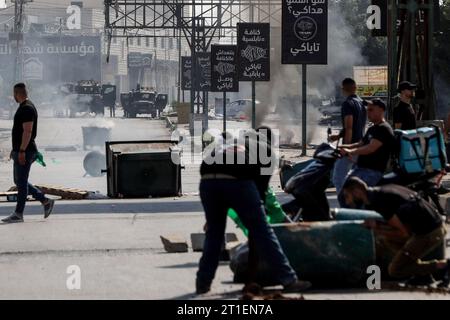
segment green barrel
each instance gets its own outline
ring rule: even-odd
[[[346,221],[344,222],[323,222],[275,225],[273,228],[291,264],[301,279],[307,279],[318,285],[358,285],[365,282],[367,278],[367,267],[376,263],[375,243],[373,232],[362,226],[360,221]]]

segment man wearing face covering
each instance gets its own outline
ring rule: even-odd
[[[441,285],[447,287],[449,283],[450,260],[421,260],[427,255],[443,243],[447,232],[440,214],[432,204],[422,198],[415,192],[405,187],[397,185],[386,185],[378,187],[370,187],[363,181],[356,177],[349,177],[345,183],[343,189],[343,194],[346,204],[351,207],[359,207],[363,205],[365,209],[373,210],[381,214],[388,224],[374,220],[366,220],[364,225],[373,230],[388,248],[395,254],[388,268],[389,275],[394,278],[417,277],[424,277],[439,273],[442,277]]]

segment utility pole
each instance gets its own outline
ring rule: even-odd
[[[63,27],[62,22],[62,18],[60,18],[59,21],[59,44],[58,63],[58,69],[59,75],[58,79],[60,83],[64,82],[62,80],[62,29]]]
[[[23,20],[24,14],[23,9],[25,2],[32,2],[29,0],[14,0],[14,24],[13,33],[11,34],[9,39],[16,42],[14,53],[15,60],[14,67],[14,81],[17,82],[21,81],[23,77],[23,57],[22,53],[23,35]]]
[[[181,99],[181,75],[182,71],[181,58],[181,29],[178,29],[178,37],[177,41],[178,51],[178,64],[177,83],[177,102],[180,103]]]

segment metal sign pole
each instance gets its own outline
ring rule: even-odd
[[[255,129],[256,129],[256,91],[255,85],[256,83],[253,79],[252,84],[252,128]]]
[[[307,98],[307,64],[302,64],[302,156],[306,156],[307,152]]]
[[[226,132],[226,92],[223,92],[223,132]]]

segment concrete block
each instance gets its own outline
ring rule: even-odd
[[[203,250],[204,243],[205,239],[205,234],[203,233],[194,233],[192,234],[191,235],[191,240],[192,248],[194,252],[202,252]],[[235,242],[239,241],[238,240],[237,235],[234,233],[226,233],[225,236],[225,244]],[[225,250],[225,245],[224,248]]]
[[[169,253],[183,253],[188,252],[188,245],[186,240],[178,236],[173,235],[171,236],[165,236],[167,237],[160,236],[162,242],[164,246],[164,249]]]

